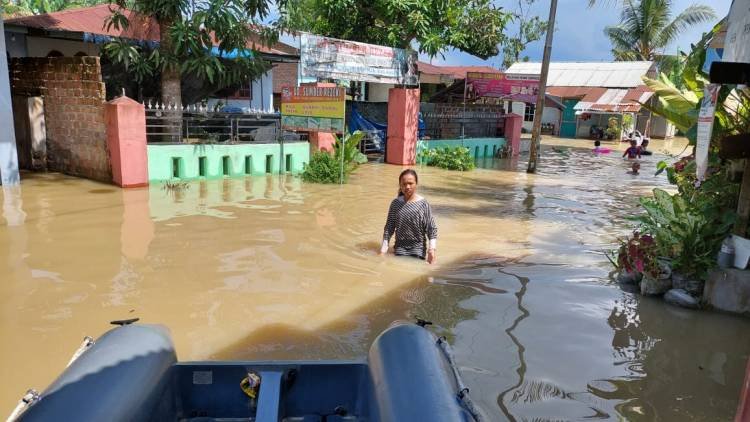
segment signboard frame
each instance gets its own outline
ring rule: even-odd
[[[304,85],[299,87],[283,86],[281,90],[281,129],[297,131],[343,133],[345,128],[345,87],[324,87]]]
[[[496,98],[527,103],[535,103],[539,92],[539,79],[534,79],[508,78],[509,74],[501,73],[477,72],[467,72],[466,77],[466,92],[467,98],[487,97]]]
[[[389,84],[405,86],[419,86],[419,75],[417,69],[417,53],[414,51],[325,37],[307,33],[302,33],[300,37],[300,69],[302,77],[310,77]]]

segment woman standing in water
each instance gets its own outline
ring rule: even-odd
[[[388,249],[390,238],[395,234],[395,242],[394,249],[395,255],[420,257],[431,264],[436,262],[436,251],[437,227],[430,206],[424,198],[417,194],[418,177],[416,172],[410,168],[402,172],[399,177],[399,196],[391,202],[386,223],[384,229],[383,241],[380,254],[385,254]],[[426,246],[425,239],[429,240]]]

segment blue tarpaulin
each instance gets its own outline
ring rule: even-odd
[[[359,112],[356,104],[352,104],[351,111],[348,121],[348,129],[350,133],[358,130],[369,133],[374,143],[382,152],[387,132],[387,124],[379,123],[366,118]],[[418,138],[424,138],[425,125],[420,112],[418,118]]]

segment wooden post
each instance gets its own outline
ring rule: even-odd
[[[541,123],[544,106],[546,102],[546,89],[550,58],[554,31],[554,27],[557,4],[557,0],[551,0],[549,17],[540,76],[539,89],[536,102],[534,118],[532,130],[532,139],[530,149],[530,155],[527,172],[535,174],[540,153],[541,145]]]

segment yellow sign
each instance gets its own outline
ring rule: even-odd
[[[301,86],[303,87],[282,87],[281,121],[283,129],[302,131],[337,132],[343,132],[344,128],[345,106],[345,89],[338,87]]]
[[[311,117],[344,118],[345,104],[343,101],[316,101],[314,102],[296,102],[282,103],[281,112],[284,115]]]

